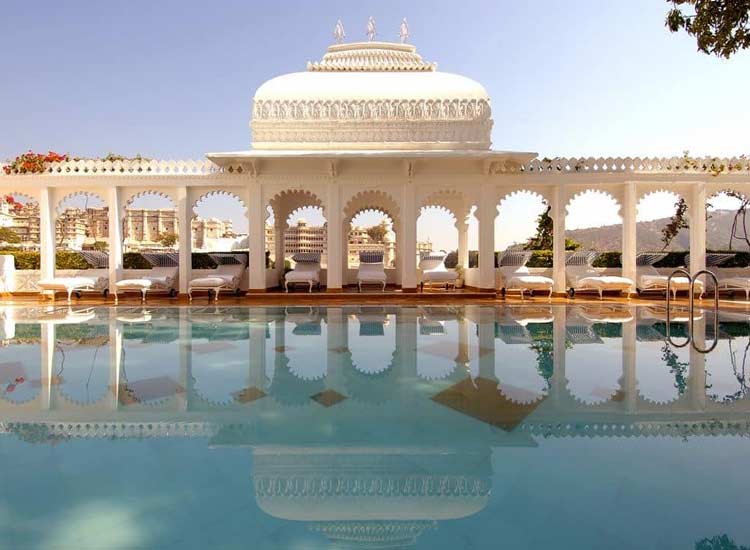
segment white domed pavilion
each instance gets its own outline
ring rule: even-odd
[[[368,42],[332,44],[319,61],[299,64],[300,71],[271,78],[260,86],[253,97],[250,148],[238,151],[209,153],[198,161],[81,159],[50,161],[33,174],[12,165],[0,167],[0,194],[22,194],[39,205],[40,271],[19,277],[20,290],[36,290],[36,281],[55,277],[55,225],[62,201],[83,193],[97,196],[108,210],[109,285],[131,276],[123,266],[123,210],[136,198],[150,193],[169,198],[175,206],[179,241],[179,293],[186,294],[190,280],[204,274],[192,270],[191,222],[197,205],[210,195],[232,196],[244,206],[248,223],[249,264],[241,278],[240,291],[261,292],[280,287],[284,270],[284,238],[290,216],[304,207],[319,207],[327,223],[318,237],[324,245],[324,260],[319,282],[327,291],[338,292],[357,283],[357,270],[349,268],[347,235],[353,219],[364,211],[378,211],[390,218],[395,239],[395,262],[385,270],[388,286],[415,291],[422,277],[417,265],[417,220],[425,207],[439,207],[452,215],[458,236],[458,258],[467,288],[494,293],[502,278],[495,266],[495,225],[500,201],[518,192],[529,192],[545,200],[554,223],[553,267],[546,274],[553,278],[555,294],[566,291],[564,234],[567,205],[587,190],[605,193],[618,203],[622,223],[622,276],[636,280],[636,207],[643,197],[657,191],[672,191],[685,199],[690,213],[690,271],[705,268],[705,197],[729,189],[746,196],[750,183],[750,164],[745,157],[729,159],[569,158],[537,159],[535,153],[491,149],[493,122],[490,96],[482,84],[461,75],[438,71],[436,64],[423,59],[413,44],[374,41],[373,22]],[[471,214],[478,220],[478,266],[469,266],[467,217]],[[335,38],[343,42],[343,27],[338,24]],[[402,41],[408,37],[408,29],[401,28]],[[267,247],[273,261],[266,262]]]

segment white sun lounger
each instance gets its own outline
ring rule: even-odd
[[[539,291],[547,292],[551,301],[553,286],[553,280],[548,277],[537,275],[532,275],[526,265],[532,254],[532,251],[505,251],[500,259],[500,269],[503,279],[503,286],[500,291],[504,297],[508,291],[518,291],[522,300],[526,291],[534,292]]]
[[[384,256],[383,252],[378,251],[376,252],[360,252],[359,257],[359,265],[357,277],[358,285],[358,290],[361,292],[363,285],[370,284],[382,285],[383,292],[386,287],[386,283],[387,279],[383,260]]]
[[[196,278],[190,281],[188,287],[188,297],[191,302],[195,291],[206,291],[210,294],[213,293],[214,301],[218,301],[220,291],[224,290],[239,295],[242,276],[245,270],[245,257],[241,254],[229,254],[217,253],[208,255],[219,265],[209,275]]]
[[[660,274],[653,265],[667,256],[667,253],[642,253],[637,255],[636,259],[637,287],[638,293],[658,292],[662,292],[666,294],[669,276]],[[673,276],[669,285],[674,299],[678,291],[690,292],[690,281],[686,276]],[[695,283],[695,288],[701,298],[704,292],[704,284],[698,279]]]
[[[442,252],[439,253],[432,253],[422,257],[419,264],[419,268],[422,273],[422,279],[420,285],[423,291],[426,283],[430,286],[435,283],[443,285],[447,290],[449,283],[455,287],[455,283],[458,277],[458,273],[454,270],[449,270],[445,265],[446,254]]]
[[[82,292],[95,292],[100,293],[106,298],[109,292],[108,254],[100,251],[78,251],[80,255],[93,269],[77,270],[73,276],[44,279],[40,280],[37,285],[41,292],[52,292],[61,291],[66,292],[68,304],[71,302],[71,297],[74,293],[79,299]]]
[[[620,276],[609,276],[601,275],[591,264],[600,254],[593,251],[575,252],[568,255],[566,262],[566,275],[571,297],[579,292],[596,291],[603,300],[603,292],[610,291],[627,292],[629,297],[630,292],[635,288],[635,284],[631,279]]]
[[[293,271],[288,272],[285,276],[285,291],[289,293],[289,286],[297,284],[307,284],[311,293],[313,286],[320,287],[320,254],[316,253],[298,253],[291,257],[295,263],[295,267]]]
[[[115,302],[117,303],[119,293],[127,291],[136,291],[141,292],[142,298],[142,302],[146,302],[147,292],[167,292],[171,298],[177,295],[176,285],[179,269],[179,258],[177,253],[143,253],[142,256],[153,266],[149,274],[141,277],[121,280],[115,284]]]

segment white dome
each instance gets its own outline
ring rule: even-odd
[[[481,84],[460,75],[437,72],[434,64],[424,62],[413,45],[376,42],[331,45],[322,61],[308,64],[308,71],[283,75],[269,80],[259,87],[254,97],[252,128],[255,149],[400,149],[411,150],[434,149],[489,149],[492,124],[488,94]]]

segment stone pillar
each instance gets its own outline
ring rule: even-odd
[[[403,238],[399,234],[399,241],[401,241],[401,250],[403,253],[401,259],[401,285],[403,290],[416,290],[417,284],[417,269],[416,252],[417,230],[417,217],[416,190],[413,182],[410,178],[404,185],[402,193],[402,230]]]
[[[479,286],[481,290],[495,290],[494,233],[495,219],[497,215],[497,207],[494,199],[492,195],[492,189],[487,185],[483,185],[481,191],[481,199],[479,207],[479,269],[480,273],[479,282]]]
[[[285,260],[285,250],[284,241],[285,237],[286,221],[276,218],[274,224],[275,269],[278,283],[283,285],[283,281]]]
[[[265,291],[266,287],[265,272],[265,226],[266,212],[263,202],[262,185],[253,177],[249,182],[247,211],[249,227],[249,264],[248,268],[249,274],[249,291]]]
[[[688,381],[688,387],[687,391],[690,405],[693,410],[700,412],[705,411],[706,405],[706,354],[700,353],[691,345],[690,347]],[[696,318],[693,328],[692,340],[694,345],[701,349],[705,349],[706,345],[706,321],[705,316],[700,319]]]
[[[553,291],[557,293],[564,293],[566,289],[565,260],[566,255],[565,250],[565,225],[566,209],[564,189],[559,183],[554,189],[552,198],[551,213],[553,220],[553,281],[554,279]]]
[[[414,380],[417,376],[417,356],[416,352],[417,334],[417,312],[415,307],[401,307],[396,314],[396,354],[399,359],[397,365],[400,370],[399,376],[400,380]]]
[[[327,349],[326,388],[336,390],[340,393],[344,393],[343,369],[345,368],[344,358],[348,349],[348,320],[342,308],[338,307],[327,307],[326,313]]]
[[[41,278],[46,279],[53,278],[55,274],[55,255],[56,241],[55,226],[56,222],[55,197],[55,193],[53,189],[45,187],[40,190],[39,212],[40,220],[40,258]]]
[[[469,268],[468,232],[468,226],[466,217],[459,216],[459,218],[455,224],[458,231],[458,265],[465,269]]]
[[[109,207],[108,211],[109,233],[109,257],[108,261],[109,267],[109,287],[114,292],[116,283],[122,274],[123,264],[123,256],[122,251],[123,245],[121,199],[121,192],[119,187],[115,186],[109,190]]]
[[[693,186],[692,191],[692,199],[689,205],[689,218],[690,264],[688,268],[692,274],[706,268],[706,194],[705,183],[698,183]]]
[[[179,381],[182,391],[177,393],[177,409],[181,411],[186,411],[190,408],[189,404],[193,389],[192,370],[192,342],[191,325],[188,316],[189,311],[185,308],[180,308],[178,313],[179,317],[178,325],[179,335],[178,346],[179,344]]]
[[[191,278],[192,264],[192,247],[191,216],[192,210],[191,197],[188,188],[184,187],[179,187],[176,192],[177,206],[177,218],[179,250],[179,292],[186,295],[188,291],[188,284]]]
[[[40,409],[47,410],[53,408],[53,392],[55,371],[54,370],[55,355],[56,329],[55,325],[50,323],[45,323],[41,325],[41,371],[40,375],[41,381],[40,404]]]
[[[343,224],[341,206],[341,189],[336,179],[332,177],[327,184],[327,207],[326,211],[327,225],[327,276],[326,291],[340,292],[342,288],[342,269],[343,265],[342,252],[342,230]]]
[[[266,378],[266,331],[267,327],[266,312],[265,308],[253,308],[249,310],[250,316],[249,336],[248,343],[249,365],[248,379],[247,386],[256,388],[264,391],[267,389]]]
[[[562,307],[554,308],[553,315],[553,373],[550,382],[550,394],[559,412],[567,394],[567,382],[565,369],[566,349],[566,308]]]
[[[633,320],[623,323],[622,328],[622,364],[623,374],[621,384],[621,388],[624,393],[624,402],[625,410],[629,413],[636,412],[637,402],[637,381],[636,340],[636,321],[634,316]]]
[[[109,368],[110,375],[109,379],[110,395],[110,405],[111,409],[116,411],[119,407],[120,383],[120,372],[121,368],[123,344],[122,329],[118,324],[113,310],[109,322]]]
[[[625,184],[623,196],[622,213],[623,224],[622,227],[622,276],[626,277],[636,282],[636,250],[637,246],[636,229],[637,194],[636,185],[633,181]]]
[[[479,361],[479,376],[487,380],[497,380],[495,368],[495,308],[490,306],[484,306],[479,308],[479,328],[478,343],[479,347],[478,351]]]

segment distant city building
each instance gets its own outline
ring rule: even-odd
[[[124,246],[126,251],[151,250],[169,248],[177,248],[177,244],[172,247],[164,247],[160,240],[166,235],[178,233],[178,229],[176,209],[172,208],[163,209],[128,209],[125,214],[124,227]]]
[[[21,241],[20,245],[25,248],[38,248],[40,236],[40,226],[39,209],[38,204],[33,202],[21,203],[15,203],[23,205],[19,208],[15,208],[14,205],[2,201],[0,204],[0,227],[4,227],[10,229],[19,237]]]
[[[93,207],[89,208],[68,208],[64,210],[57,216],[56,225],[56,242],[58,247],[79,250],[96,242],[103,242],[108,243],[109,237],[109,224],[108,207]]]
[[[196,217],[191,221],[192,243],[193,250],[200,251],[224,251],[242,249],[247,249],[247,234],[241,233],[236,233],[233,228],[233,222],[230,220],[220,220],[216,218],[206,218]]]

